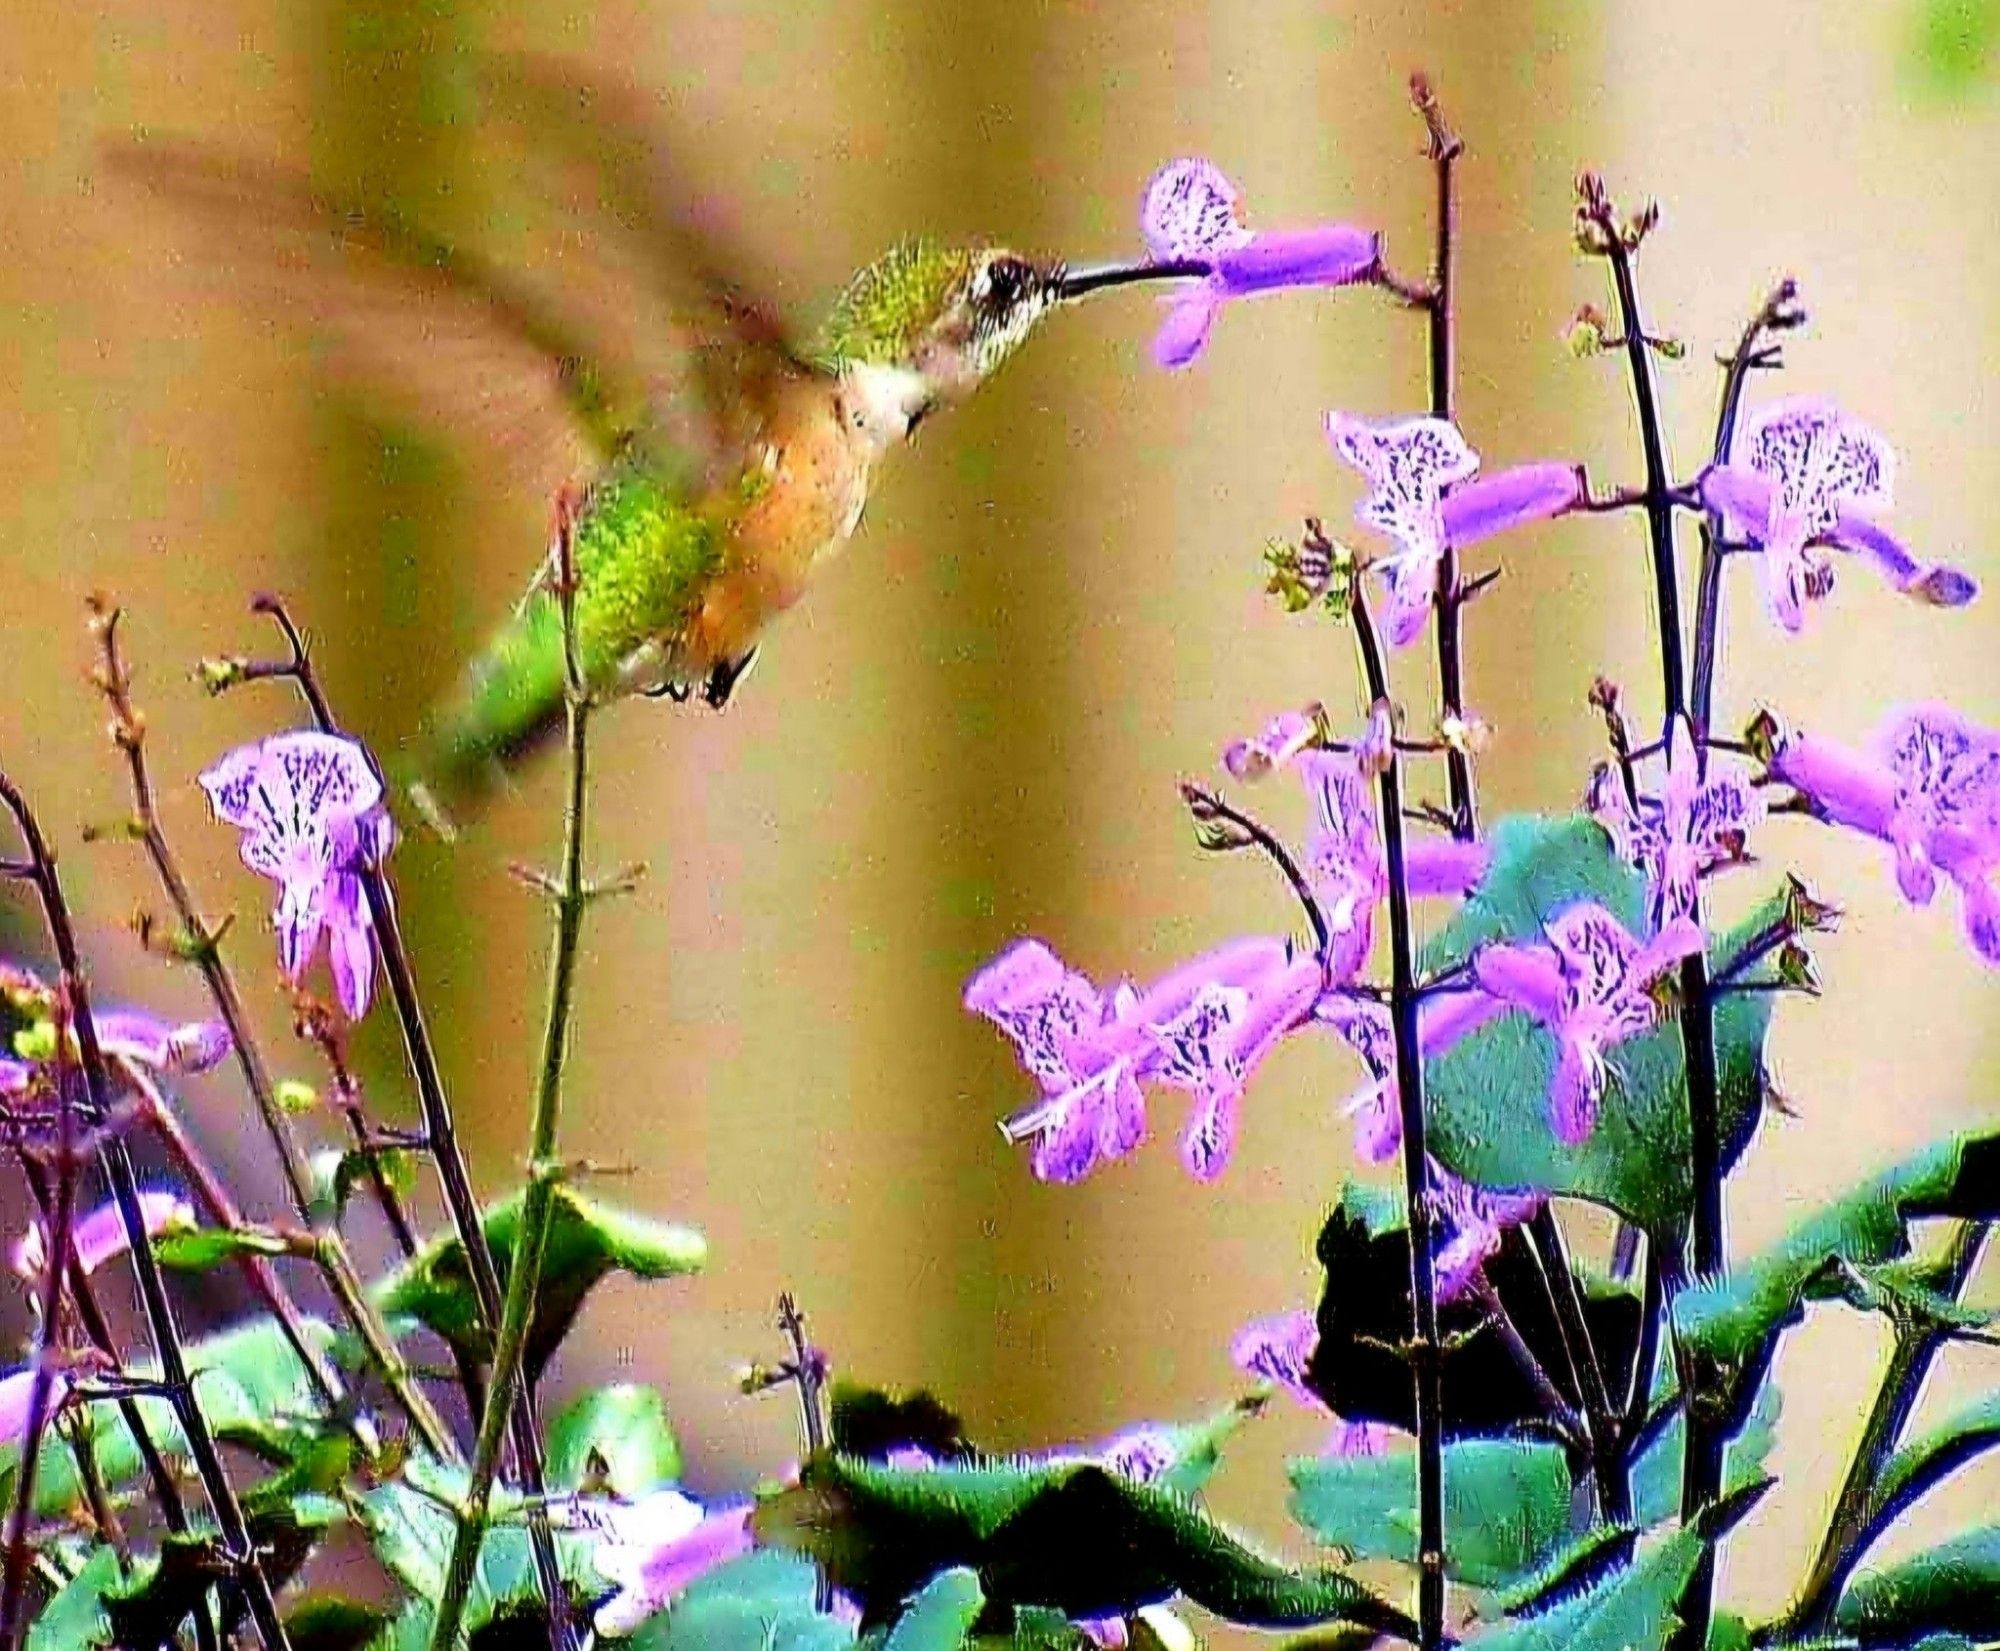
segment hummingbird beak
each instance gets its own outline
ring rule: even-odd
[[[1148,282],[1184,280],[1206,278],[1211,272],[1211,266],[1205,260],[1186,259],[1167,261],[1104,265],[1077,269],[1061,268],[1049,286],[1057,302],[1070,302],[1100,291]]]

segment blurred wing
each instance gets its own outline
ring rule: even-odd
[[[485,441],[506,459],[513,478],[543,498],[578,480],[630,437],[644,415],[644,388],[594,353],[591,338],[522,280],[382,209],[357,205],[322,192],[301,174],[175,141],[135,141],[106,146],[106,169],[138,183],[201,226],[206,234],[195,269],[220,274],[282,316],[298,316],[326,338],[333,369],[451,433]]]
[[[621,354],[639,363],[669,440],[705,460],[709,472],[731,471],[785,385],[822,374],[803,358],[771,306],[749,290],[744,277],[749,261],[729,245],[719,216],[668,163],[673,146],[667,109],[659,98],[636,88],[587,82],[570,66],[538,56],[494,56],[482,62],[482,105],[511,128],[522,172],[540,174],[544,189],[597,231],[578,237],[607,267],[612,291],[650,293],[666,314],[648,323],[629,305],[621,318],[640,332],[622,340]],[[606,315],[605,326],[617,328],[620,314]]]

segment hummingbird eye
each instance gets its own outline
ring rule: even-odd
[[[1013,310],[1031,290],[1035,280],[1035,270],[1026,260],[1011,255],[994,258],[985,268],[976,301],[983,310],[1003,315]]]

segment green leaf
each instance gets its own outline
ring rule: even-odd
[[[2000,1215],[2000,1133],[1962,1136],[1940,1143],[1873,1179],[1805,1221],[1773,1247],[1731,1273],[1726,1280],[1695,1285],[1679,1293],[1673,1308],[1678,1335],[1693,1352],[1731,1372],[1751,1371],[1761,1365],[1785,1328],[1802,1318],[1806,1301],[1842,1292],[1841,1263],[1857,1266],[1894,1260],[1908,1252],[1910,1220],[1939,1214],[1983,1219]]]
[[[88,1560],[67,1585],[60,1590],[27,1629],[26,1651],[92,1651],[111,1643],[112,1628],[103,1604],[106,1592],[121,1581],[118,1555],[112,1548],[100,1546],[92,1551]]]
[[[315,1222],[337,1226],[357,1188],[372,1187],[371,1165],[379,1165],[389,1186],[397,1195],[406,1196],[415,1186],[416,1167],[413,1155],[404,1148],[377,1146],[326,1149],[314,1153],[309,1164],[309,1213]]]
[[[388,1610],[333,1595],[312,1595],[296,1603],[284,1618],[292,1651],[365,1651],[389,1628],[394,1619]]]
[[[1560,1142],[1549,1125],[1546,1096],[1557,1053],[1552,1034],[1525,1014],[1510,1012],[1426,1065],[1430,1149],[1447,1167],[1481,1185],[1576,1196],[1610,1206],[1657,1236],[1674,1239],[1690,1211],[1689,1129],[1679,1026],[1671,1023],[1609,1051],[1610,1077],[1592,1136],[1576,1146]],[[1461,963],[1482,943],[1497,939],[1537,941],[1545,921],[1570,904],[1588,899],[1604,906],[1636,933],[1643,929],[1644,879],[1617,859],[1602,828],[1586,816],[1512,816],[1496,821],[1489,836],[1493,861],[1481,886],[1422,953],[1424,968],[1437,971]],[[1714,1011],[1726,1159],[1732,1159],[1754,1127],[1766,1088],[1762,1052],[1774,999],[1769,993],[1727,994]],[[1733,959],[1773,918],[1775,907],[1768,904],[1711,946],[1712,961]]]
[[[1467,1439],[1446,1445],[1443,1452],[1447,1574],[1474,1587],[1498,1587],[1519,1580],[1550,1558],[1569,1529],[1573,1488],[1563,1449],[1552,1443],[1514,1439]],[[1372,1457],[1324,1457],[1296,1460],[1289,1465],[1292,1515],[1324,1544],[1344,1548],[1359,1558],[1391,1558],[1414,1564],[1417,1556],[1416,1455],[1411,1451]]]
[[[207,1227],[168,1232],[151,1239],[154,1254],[163,1267],[182,1272],[204,1272],[243,1256],[286,1256],[293,1248],[285,1238],[266,1228],[228,1229]]]
[[[908,1603],[887,1636],[884,1651],[959,1651],[986,1602],[977,1573],[961,1567],[940,1572]]]
[[[654,1388],[622,1383],[584,1394],[565,1408],[548,1429],[547,1466],[551,1485],[572,1490],[590,1483],[605,1486],[620,1497],[633,1498],[680,1479],[681,1456],[660,1394]]]
[[[1646,1547],[1632,1564],[1610,1574],[1582,1593],[1539,1613],[1500,1624],[1466,1642],[1480,1651],[1660,1651],[1675,1628],[1678,1603],[1703,1554],[1762,1496],[1767,1480],[1707,1508],[1696,1520]]]
[[[623,1644],[633,1651],[841,1651],[855,1642],[854,1628],[816,1608],[817,1577],[813,1567],[791,1555],[761,1552],[739,1558],[699,1578],[669,1610],[654,1616]]]
[[[274,1320],[260,1319],[189,1345],[187,1356],[197,1399],[212,1429],[224,1440],[255,1450],[270,1461],[286,1461],[299,1436],[298,1423],[319,1413],[309,1376]],[[138,1447],[117,1406],[102,1400],[89,1408],[98,1465],[109,1489],[120,1490],[139,1482],[144,1471]],[[53,1438],[43,1446],[37,1474],[35,1504],[39,1517],[52,1518],[82,1504],[83,1492],[72,1453],[65,1442]],[[152,1440],[171,1459],[186,1459],[186,1442],[170,1404],[152,1396],[136,1402]],[[306,1320],[306,1334],[321,1348],[331,1344],[331,1330],[318,1320]],[[0,1451],[0,1482],[12,1482],[17,1448]],[[156,1374],[156,1367],[140,1364],[134,1374]]]
[[[1506,1616],[1523,1616],[1541,1612],[1591,1589],[1627,1561],[1631,1548],[1642,1531],[1635,1524],[1597,1525],[1560,1545],[1536,1571],[1492,1596],[1492,1607]]]
[[[1836,1627],[1867,1645],[1900,1645],[1930,1634],[1957,1634],[1980,1640],[2000,1635],[2000,1524],[1973,1531],[1909,1559],[1861,1573],[1848,1586],[1835,1611]]]
[[[886,1615],[941,1570],[960,1565],[974,1570],[995,1606],[1044,1605],[1080,1618],[1127,1614],[1180,1593],[1231,1621],[1260,1626],[1294,1626],[1344,1617],[1386,1625],[1394,1614],[1351,1578],[1334,1570],[1294,1571],[1251,1551],[1187,1499],[1080,1462],[896,1469],[833,1454],[809,1461],[798,1484],[765,1498],[753,1518],[759,1541],[807,1553],[871,1615]]]
[[[1685,1417],[1676,1413],[1633,1463],[1632,1484],[1634,1519],[1642,1525],[1652,1525],[1675,1517],[1680,1506]],[[1777,1425],[1782,1409],[1782,1396],[1774,1381],[1767,1377],[1760,1388],[1756,1402],[1727,1447],[1724,1492],[1733,1492],[1763,1477],[1764,1466],[1776,1443]],[[1663,1391],[1673,1392],[1671,1380]]]
[[[590,1290],[613,1271],[649,1281],[697,1272],[706,1262],[706,1242],[692,1229],[662,1223],[592,1200],[566,1186],[557,1188],[540,1290],[528,1341],[527,1360],[531,1377],[540,1371],[561,1341]],[[475,1330],[479,1315],[463,1251],[454,1233],[434,1237],[418,1254],[379,1283],[373,1292],[378,1306],[392,1317],[413,1317],[459,1348],[483,1359],[490,1356],[486,1335]],[[488,1209],[483,1218],[485,1236],[504,1289],[518,1237],[524,1193]]]

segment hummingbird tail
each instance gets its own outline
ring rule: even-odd
[[[406,797],[425,822],[447,840],[456,835],[456,823],[472,814],[508,772],[557,731],[561,724],[565,683],[560,614],[552,597],[536,591],[468,670],[451,696],[426,720],[403,776]]]

